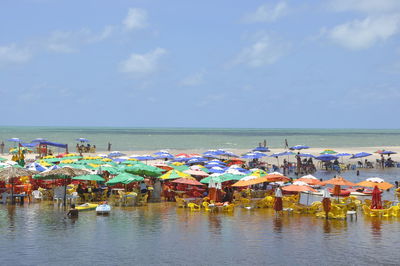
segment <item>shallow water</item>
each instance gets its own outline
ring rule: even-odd
[[[277,219],[271,209],[248,210],[236,208],[234,214],[191,212],[185,209],[178,209],[171,203],[150,204],[146,207],[122,208],[114,208],[109,216],[96,216],[95,211],[81,212],[79,218],[75,220],[65,218],[63,211],[47,202],[21,206],[0,206],[0,252],[3,265],[87,265],[91,264],[104,265],[122,265],[126,264],[153,265],[169,264],[174,265],[209,265],[214,264],[253,265],[323,264],[380,264],[397,264],[400,256],[396,250],[400,225],[400,220],[396,218],[386,219],[376,219],[366,218],[361,215],[354,221],[331,220],[327,221],[305,215],[287,214]]]

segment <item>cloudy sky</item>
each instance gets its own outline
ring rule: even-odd
[[[202,127],[309,128],[399,128],[397,111],[400,101],[400,0],[311,0],[253,1],[121,0],[117,1],[99,0],[72,1],[50,0],[7,0],[0,3],[0,69],[1,125],[79,126]]]

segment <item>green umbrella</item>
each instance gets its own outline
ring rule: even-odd
[[[144,180],[144,178],[140,176],[134,175],[127,173],[121,173],[112,179],[107,182],[106,181],[106,185],[111,186],[118,184],[128,184],[134,182],[139,182]]]
[[[122,171],[123,173],[123,169],[120,169],[116,167],[115,167],[102,166],[98,168],[98,170],[105,171],[109,172],[111,175],[116,175],[121,173]]]
[[[143,175],[153,177],[157,177],[161,175],[163,171],[162,169],[152,166],[144,164],[140,163],[142,164],[136,164],[132,166],[127,167],[123,170],[126,172],[138,175]]]
[[[215,182],[224,182],[234,180],[239,180],[245,176],[243,175],[237,175],[228,173],[213,177],[210,176],[203,179],[200,182],[207,185],[212,177]]]
[[[0,161],[6,161],[7,159],[0,157]]]
[[[185,165],[174,166],[176,165],[169,165],[176,170],[177,170],[182,172],[185,171],[189,169],[189,167]]]
[[[319,154],[336,154],[337,152],[333,150],[329,149],[327,149],[323,151]]]
[[[104,182],[105,180],[105,179],[98,175],[81,175],[83,176],[78,176],[71,178],[74,180],[82,180],[91,181]]]

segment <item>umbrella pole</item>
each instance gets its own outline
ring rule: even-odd
[[[12,187],[11,188],[11,204],[15,204],[14,191],[14,183],[12,178],[11,181],[12,179],[11,183]]]
[[[309,204],[309,200],[310,190],[307,194],[307,206]]]
[[[65,177],[64,182],[64,195],[63,204],[65,210],[66,208],[66,198],[67,186],[66,182],[67,180]]]

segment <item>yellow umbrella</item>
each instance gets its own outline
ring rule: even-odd
[[[74,161],[69,159],[67,159],[60,162],[61,163],[69,164],[74,163]]]
[[[193,178],[190,175],[177,170],[170,170],[165,174],[159,177],[160,179],[165,180],[169,179],[186,178]]]

